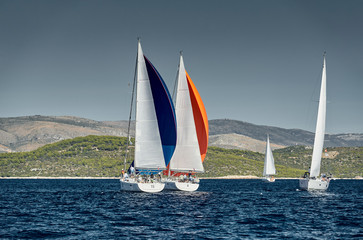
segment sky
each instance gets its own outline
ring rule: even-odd
[[[174,87],[180,53],[182,49],[186,69],[196,86],[204,102],[209,120],[226,118],[248,122],[255,124],[314,131],[318,104],[324,50],[327,63],[327,133],[363,133],[363,1],[355,0],[344,1],[330,0],[185,0],[181,1],[165,0],[101,0],[0,0],[0,117],[11,117],[32,115],[75,116],[101,121],[106,120],[127,120],[129,116],[132,86],[134,76],[138,37],[140,37],[144,53],[159,71],[171,92]]]

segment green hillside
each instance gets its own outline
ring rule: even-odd
[[[5,153],[0,153],[0,177],[47,177],[116,177],[120,175],[123,164],[127,140],[123,137],[103,136],[87,136],[62,141],[44,146],[31,152]],[[205,173],[198,176],[203,177],[209,177],[233,175],[249,175],[262,176],[264,155],[256,152],[209,147],[204,163]],[[326,172],[332,172],[335,177],[349,177],[362,176],[362,169],[363,147],[358,148],[329,148],[328,153],[334,153],[334,158],[323,159],[322,170]],[[278,177],[298,177],[302,175],[305,169],[309,168],[312,150],[301,146],[297,146],[273,151],[275,158]],[[133,149],[131,146],[130,151],[130,157],[127,161],[127,166],[132,161],[133,153]]]
[[[208,150],[207,156],[203,164],[205,168],[205,174],[201,175],[207,177],[219,176],[234,175],[249,175],[262,177],[262,174],[264,166],[264,154],[258,153],[256,152],[239,150],[218,148],[219,147],[209,147]],[[300,177],[305,172],[302,170],[278,164],[276,164],[277,177]]]
[[[56,177],[114,177],[119,175],[123,166],[126,138],[115,137],[111,136],[88,136],[86,137],[79,137],[72,139],[65,140],[55,143],[46,145],[31,152],[5,153],[0,154],[0,176],[24,177],[33,176]]]
[[[363,147],[328,147],[323,155],[321,166],[321,172],[326,173],[333,173],[334,177],[343,178],[350,178],[358,176],[363,176]],[[309,169],[311,163],[312,153],[312,148],[303,146],[295,146],[273,151],[275,163],[294,168],[303,169]]]

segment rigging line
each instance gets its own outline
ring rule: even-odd
[[[309,131],[309,130],[312,126],[312,131],[315,131],[314,127],[314,121],[316,121],[317,111],[316,103],[319,103],[319,96],[318,99],[314,99],[318,94],[318,97],[320,93],[320,89],[319,84],[321,84],[323,65],[322,67],[317,74],[315,78],[315,84],[309,100],[307,110],[306,108],[305,121],[305,129]],[[312,113],[311,115],[312,111],[316,112],[313,115]],[[314,110],[311,109],[315,108],[314,109]]]
[[[176,103],[176,98],[175,96],[178,83],[178,79],[180,68],[180,63],[179,61],[178,68],[175,81],[174,84],[173,92],[172,97],[174,104],[174,108]],[[180,51],[180,55],[182,55],[182,51]]]
[[[132,91],[131,103],[130,110],[128,126],[127,138],[127,142],[125,154],[124,163],[124,170],[126,173],[126,162],[128,154],[129,147],[130,141],[130,128],[132,115],[132,111],[134,95],[136,82],[137,77],[138,63],[138,54],[137,52],[136,60],[134,76],[133,86]],[[138,40],[139,42],[139,37]]]

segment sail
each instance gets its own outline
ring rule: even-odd
[[[263,176],[275,175],[276,173],[274,162],[274,160],[272,152],[270,145],[269,137],[267,137],[266,150],[265,156],[264,167]]]
[[[176,141],[176,124],[174,108],[170,95],[162,78],[155,68],[151,63],[143,54],[140,42],[138,44],[137,71],[137,87],[136,110],[135,148],[135,157],[134,164],[136,169],[165,169],[169,163],[175,149]]]
[[[208,145],[209,130],[208,125],[208,119],[205,107],[204,106],[203,102],[194,84],[189,76],[187,72],[186,73],[190,94],[194,118],[198,139],[201,157],[203,162],[206,156]]]
[[[200,100],[202,104],[200,97],[192,81],[188,75],[185,69],[182,55],[181,54],[178,72],[178,78],[175,108],[176,108],[177,130],[177,143],[175,151],[170,163],[170,170],[175,171],[184,171],[205,172],[202,163],[206,154],[208,139],[208,133],[205,129],[208,131],[208,124],[206,127],[202,113],[206,116],[204,105],[200,106],[196,99]],[[199,136],[197,131],[204,132],[205,135]],[[203,126],[203,130],[199,128]],[[202,141],[206,138],[206,140]]]
[[[315,136],[314,143],[312,159],[310,175],[310,177],[315,177],[319,176],[320,172],[321,160],[323,148],[324,138],[325,133],[326,111],[326,66],[325,57],[324,57],[321,86],[319,103],[317,120]]]

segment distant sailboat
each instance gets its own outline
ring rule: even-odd
[[[177,142],[174,154],[171,159],[168,171],[168,177],[165,181],[165,189],[173,190],[194,191],[198,189],[199,185],[199,181],[191,175],[191,174],[204,172],[203,164],[202,164],[206,155],[208,144],[208,121],[205,108],[201,98],[194,84],[185,69],[182,55],[181,53],[178,72],[177,83],[176,100],[175,107],[177,123]]]
[[[265,156],[264,167],[263,176],[264,176],[263,180],[269,182],[275,182],[275,179],[273,175],[277,174],[276,173],[275,165],[274,164],[274,160],[272,152],[270,145],[269,136],[267,136],[266,151]]]
[[[326,69],[325,52],[324,54],[322,75],[319,104],[317,120],[313,151],[310,173],[305,173],[304,178],[299,180],[300,189],[305,190],[324,190],[328,189],[329,185],[330,179],[323,175],[319,178],[320,172],[321,162],[324,140],[325,131],[326,115]]]
[[[154,173],[158,173],[166,168],[174,152],[176,143],[176,122],[174,108],[169,92],[163,80],[158,72],[147,58],[143,54],[140,42],[138,40],[138,48],[137,61],[135,73],[134,88],[136,83],[137,92],[136,97],[136,117],[135,140],[135,154],[132,169],[136,168],[136,174],[132,173],[130,178],[126,172],[121,180],[121,189],[125,191],[159,192],[163,190],[165,186],[161,181],[161,174],[159,178],[154,178]],[[132,103],[131,104],[130,116],[129,123],[131,119]],[[125,157],[125,165],[126,163],[126,155]]]

